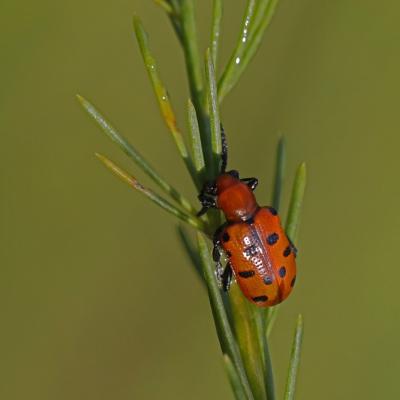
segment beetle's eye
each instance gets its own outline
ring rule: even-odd
[[[239,172],[236,170],[232,170],[228,172],[228,174],[235,178],[239,179]]]

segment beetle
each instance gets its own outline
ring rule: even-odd
[[[221,129],[222,139],[221,171],[214,181],[205,183],[198,197],[203,206],[197,215],[202,216],[211,208],[221,209],[225,216],[226,222],[216,230],[213,239],[213,258],[216,263],[216,273],[218,281],[224,291],[228,291],[234,276],[245,298],[260,307],[266,307],[276,305],[286,299],[291,292],[296,280],[296,260],[297,250],[285,233],[276,210],[272,207],[259,207],[253,192],[258,184],[258,180],[254,178],[240,178],[238,171],[234,170],[226,171],[227,161],[227,144],[223,129]],[[222,252],[226,255],[228,261],[224,269],[221,262]]]

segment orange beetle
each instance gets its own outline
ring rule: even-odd
[[[225,292],[229,289],[233,274],[244,295],[257,306],[264,307],[276,305],[288,297],[295,283],[296,277],[296,264],[295,259],[297,251],[283,230],[280,220],[275,209],[271,207],[260,207],[257,203],[253,191],[258,183],[257,178],[246,178],[240,179],[238,172],[234,170],[225,173],[227,157],[227,148],[225,139],[223,135],[222,173],[214,181],[205,184],[199,196],[200,201],[203,207],[198,214],[202,216],[210,207],[222,209],[227,221],[215,232],[214,241],[213,257],[217,264],[217,277]],[[229,260],[224,270],[221,263],[221,250],[224,251]]]

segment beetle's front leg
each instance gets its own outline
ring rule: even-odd
[[[252,178],[242,178],[241,181],[246,183],[249,188],[253,191],[255,190],[258,184],[258,179],[256,178],[250,177]]]
[[[202,205],[202,206],[201,210],[197,213],[197,216],[201,216],[207,212],[209,208],[215,208],[217,207],[216,202],[214,198],[207,195],[201,193],[198,197]]]

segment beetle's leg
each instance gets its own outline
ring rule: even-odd
[[[297,257],[298,251],[296,247],[293,243],[290,238],[288,238],[290,246],[292,250],[295,257]]]
[[[221,143],[222,147],[221,158],[221,173],[224,173],[226,170],[228,158],[228,147],[225,132],[222,124],[222,122],[220,126],[221,134]]]
[[[246,183],[249,188],[253,191],[255,190],[258,184],[258,180],[259,179],[251,177],[253,178],[242,178],[241,181]]]
[[[213,249],[212,253],[213,259],[216,263],[216,271],[215,271],[218,284],[219,287],[223,286],[222,285],[223,270],[221,262],[221,248],[220,233],[222,230],[224,226],[220,226],[222,227],[218,228],[214,235],[213,240]]]
[[[217,193],[217,189],[215,180],[210,182],[206,182],[203,187],[198,197],[199,200],[202,205],[202,209],[197,213],[197,216],[200,216],[207,212],[208,208],[215,208],[217,207],[215,197]]]
[[[207,212],[209,208],[215,208],[217,207],[215,198],[214,198],[203,193],[200,193],[198,197],[202,205],[202,206],[201,210],[197,213],[197,216],[201,216]]]
[[[229,289],[232,282],[232,278],[233,274],[232,269],[230,262],[228,262],[226,266],[222,275],[222,287],[225,292],[227,292]]]

